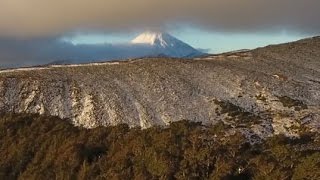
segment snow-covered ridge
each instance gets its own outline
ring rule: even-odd
[[[59,65],[50,65],[46,67],[28,67],[22,68],[10,69],[0,70],[0,74],[3,73],[19,72],[24,71],[33,71],[46,70],[54,68],[60,68],[77,67],[84,67],[91,66],[108,65],[117,65],[121,63],[119,62],[103,62],[99,63],[95,63],[81,64],[77,64]]]

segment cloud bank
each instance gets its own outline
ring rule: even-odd
[[[207,30],[230,32],[237,32],[268,31],[282,29],[290,30],[301,33],[320,33],[320,0],[208,0],[132,0],[128,1],[120,0],[18,0],[0,0],[0,37],[28,38],[41,37],[51,37],[58,36],[67,32],[76,31],[99,31],[112,32],[144,28],[161,28],[165,27],[169,24],[184,23],[192,24]]]
[[[136,58],[150,55],[154,49],[150,46],[144,45],[120,44],[108,44],[86,45],[73,45],[73,44],[53,39],[42,39],[22,40],[0,39],[0,69],[2,68],[15,67],[26,66],[43,65],[55,62],[82,63],[103,61],[110,60],[124,59],[131,58]]]

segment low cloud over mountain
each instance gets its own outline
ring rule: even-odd
[[[60,41],[53,39],[19,40],[5,40],[7,39],[0,40],[0,59],[2,59],[0,65],[3,67],[10,67],[25,66],[46,64],[54,62],[69,62],[80,63],[96,61],[114,60],[150,56],[155,56],[184,57],[189,57],[203,54],[201,52],[193,48],[187,44],[166,33],[159,33],[147,32],[140,35],[131,42],[123,44],[108,44],[86,45],[76,45],[62,41]]]

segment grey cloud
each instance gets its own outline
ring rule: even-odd
[[[25,0],[0,0],[0,36],[25,38],[34,37],[44,37],[60,35],[74,30],[83,31],[97,30],[104,31],[123,31],[142,28],[162,28],[169,24],[185,23],[192,24],[209,30],[235,32],[243,31],[247,32],[258,31],[269,31],[281,29],[285,29],[303,33],[320,33],[320,1],[318,0],[208,0],[131,0],[129,1],[117,0]]]

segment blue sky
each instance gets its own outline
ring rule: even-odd
[[[294,41],[310,36],[297,33],[290,33],[285,31],[281,31],[269,33],[265,32],[247,33],[230,33],[218,32],[206,31],[193,28],[187,28],[181,29],[168,31],[170,34],[187,43],[196,48],[209,49],[211,53],[217,53],[230,51],[234,50],[245,49],[251,49],[268,45],[272,44],[276,44]],[[118,33],[104,34],[81,34],[79,33],[72,36],[63,38],[63,40],[70,42],[74,44],[90,44],[113,43],[124,43],[128,42],[136,36],[142,32],[133,32],[129,33],[124,33],[116,34]]]

